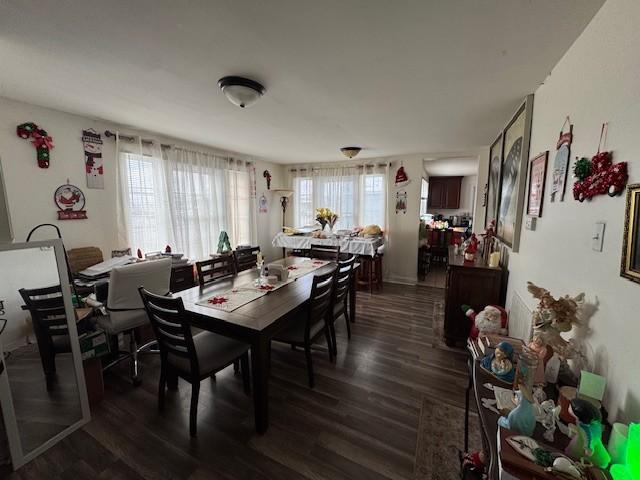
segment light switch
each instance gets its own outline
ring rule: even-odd
[[[595,225],[594,232],[592,236],[592,249],[595,251],[602,252],[603,248],[603,243],[605,226],[605,222],[596,222]]]
[[[535,231],[536,227],[537,219],[536,217],[527,216],[525,222],[525,227],[526,229],[531,231]]]

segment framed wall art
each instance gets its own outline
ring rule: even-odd
[[[533,103],[533,94],[529,94],[505,128],[503,138],[503,155],[500,180],[500,190],[497,223],[497,237],[515,252],[518,251],[524,204],[530,137]]]
[[[557,142],[556,148],[557,148],[553,166],[553,172],[550,202],[563,201],[565,195],[567,175],[569,169],[570,155],[570,149],[572,141],[572,133],[573,127],[570,123],[569,117],[566,117],[565,125],[569,122],[569,132],[564,132],[564,124]]]
[[[627,185],[626,210],[621,268],[621,276],[635,282],[640,283],[640,184]]]
[[[503,134],[501,133],[490,147],[489,170],[487,184],[487,195],[485,221],[485,228],[488,228],[492,221],[497,221],[500,189],[500,184],[502,161],[502,156]]]
[[[527,215],[534,217],[541,217],[544,196],[544,192],[548,155],[548,151],[546,151],[532,159],[529,166],[529,179],[527,209]]]

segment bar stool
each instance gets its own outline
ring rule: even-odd
[[[368,290],[372,295],[374,286],[376,290],[382,290],[382,262],[383,254],[377,253],[373,256],[359,256],[358,261],[360,263],[360,267],[358,270],[357,283],[358,287],[363,287]]]

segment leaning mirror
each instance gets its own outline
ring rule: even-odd
[[[60,240],[16,244],[0,244],[0,269],[3,278],[0,284],[0,300],[3,312],[0,323],[5,325],[0,337],[0,401],[6,438],[8,442],[13,469],[17,469],[53,445],[89,420],[89,409],[77,333],[83,327],[73,306],[63,246]]]
[[[640,184],[627,185],[626,209],[621,270],[621,276],[622,276],[640,284]]]
[[[6,188],[3,169],[2,168],[2,161],[0,158],[0,243],[9,243],[13,241],[13,236],[10,217],[8,208],[8,204]]]

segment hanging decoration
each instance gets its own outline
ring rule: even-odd
[[[628,180],[627,166],[627,162],[612,163],[612,151],[601,151],[605,140],[608,124],[604,123],[602,126],[599,145],[597,154],[593,156],[591,160],[585,157],[575,161],[573,170],[573,174],[576,181],[573,187],[573,193],[574,199],[582,202],[586,199],[590,199],[597,195],[607,194],[612,197],[621,194],[624,190]]]
[[[557,151],[555,156],[553,168],[551,196],[551,202],[559,201],[563,202],[566,188],[566,183],[570,157],[570,150],[573,136],[572,135],[573,126],[570,122],[569,116],[567,116],[560,132],[556,147]],[[567,123],[569,126],[569,131],[565,133],[564,130]]]
[[[87,180],[87,187],[94,189],[104,189],[103,169],[102,148],[103,141],[101,139],[101,135],[97,133],[94,129],[91,128],[83,131],[82,139],[84,148],[85,160],[85,165]]]
[[[25,139],[32,138],[31,143],[36,147],[38,166],[41,168],[48,168],[50,163],[50,150],[54,148],[53,140],[43,128],[42,130],[39,126],[32,122],[27,122],[17,126],[17,135],[21,138]]]
[[[262,194],[259,200],[259,212],[262,213],[267,213],[268,211],[268,202],[266,196]]]
[[[271,180],[272,176],[268,170],[264,170],[263,175],[263,176],[266,180],[267,185],[267,189],[270,190]]]
[[[400,188],[404,187],[410,183],[410,181],[406,173],[402,163],[401,164],[396,173],[395,180],[395,184],[396,188]]]
[[[86,202],[84,193],[77,187],[69,183],[69,179],[66,183],[57,188],[54,194],[54,201],[59,210],[58,213],[58,220],[68,220],[87,219],[87,215],[84,209]]]
[[[395,205],[396,214],[401,213],[406,214],[407,208],[407,193],[408,192],[405,191],[401,192],[397,192],[396,195],[396,207]]]

